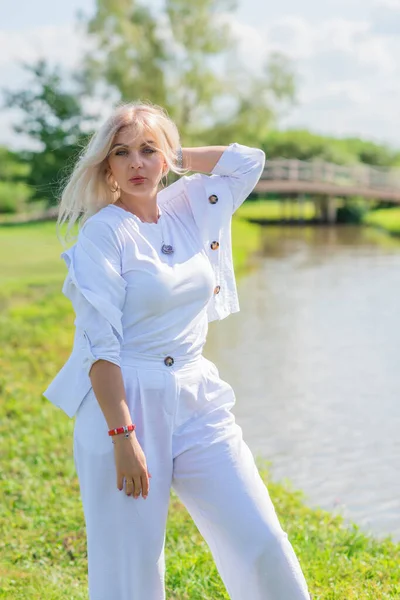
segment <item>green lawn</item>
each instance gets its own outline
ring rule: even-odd
[[[298,201],[291,202],[287,201],[284,206],[281,202],[272,200],[259,200],[252,202],[246,202],[238,209],[237,214],[241,219],[256,220],[278,221],[283,218],[296,218],[303,216],[305,221],[315,218],[315,211],[313,202],[305,201],[303,213],[300,209]],[[363,223],[370,226],[381,229],[393,235],[400,235],[400,206],[387,209],[381,209],[370,211],[364,216]]]
[[[66,267],[59,257],[62,249],[55,235],[54,223],[0,228],[0,418],[0,454],[2,458],[0,476],[0,598],[10,600],[71,600],[86,599],[86,562],[84,522],[72,455],[72,421],[40,395],[68,356],[72,345],[74,316],[69,302],[60,292]],[[292,489],[288,482],[271,482],[266,462],[256,458],[279,517],[300,560],[314,599],[344,600],[361,599],[379,600],[400,598],[400,545],[387,540],[378,541],[360,532],[357,526],[345,527],[342,519],[327,512],[307,507],[301,493]],[[171,600],[220,600],[228,598],[205,543],[182,505],[172,492],[166,543],[167,577],[167,597]],[[258,248],[259,228],[236,218],[233,226],[235,263],[239,273],[245,273],[247,255]]]
[[[246,219],[250,219],[274,221],[278,221],[283,218],[286,219],[296,219],[303,217],[305,221],[310,220],[316,217],[314,201],[304,201],[303,205],[296,201],[287,201],[283,202],[276,200],[259,200],[255,201],[247,201],[238,209],[237,214],[240,218]]]
[[[394,235],[400,235],[400,207],[394,207],[396,208],[385,209],[381,209],[368,213],[364,219],[364,222],[368,225],[376,226],[385,230]]]

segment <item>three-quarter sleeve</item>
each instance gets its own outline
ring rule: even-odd
[[[215,165],[210,175],[198,173],[188,176],[182,176],[176,190],[183,190],[187,205],[190,209],[202,237],[207,239],[211,231],[216,231],[216,227],[222,229],[230,228],[231,219],[233,214],[245,200],[257,184],[265,167],[265,154],[262,149],[249,147],[238,143],[232,143],[224,151]],[[177,201],[172,197],[173,202]]]
[[[261,149],[253,148],[232,142],[223,152],[210,175],[199,173],[182,177],[159,194],[160,201],[179,218],[184,213],[188,218],[189,226],[193,227],[202,243],[214,272],[214,294],[209,303],[207,311],[209,321],[220,320],[240,310],[233,264],[231,230],[232,215],[255,187],[263,171],[265,164],[265,153]]]
[[[62,289],[64,295],[70,299],[76,315],[75,324],[77,331],[81,332],[83,345],[82,352],[84,369],[88,375],[94,362],[102,358],[121,367],[120,352],[123,339],[122,312],[126,295],[126,282],[121,274],[122,241],[109,223],[92,218],[85,223],[80,231],[75,245],[61,254],[69,270]]]
[[[265,154],[262,149],[249,147],[236,143],[231,143],[223,153],[211,172],[213,175],[222,176],[229,187],[232,198],[232,213],[236,211],[252,191],[258,182],[265,166]]]

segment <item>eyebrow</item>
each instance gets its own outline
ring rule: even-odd
[[[124,147],[128,148],[129,146],[128,144],[118,143],[116,144],[114,144],[110,150],[110,153],[114,148],[119,147]],[[152,140],[147,140],[141,144],[141,146],[145,146],[146,144],[150,144],[155,142]]]

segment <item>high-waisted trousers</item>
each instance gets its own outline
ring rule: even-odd
[[[208,545],[222,580],[232,600],[305,600],[310,598],[300,565],[286,533],[281,527],[267,489],[258,471],[254,459],[231,410],[236,400],[232,387],[220,378],[217,367],[201,354],[196,356],[176,357],[172,366],[167,366],[163,359],[123,351],[121,367],[126,391],[126,398],[139,442],[144,452],[151,477],[148,498],[128,496],[117,489],[114,452],[106,421],[92,389],[88,392],[77,413],[74,430],[74,456],[83,505],[87,539],[89,594],[90,600],[165,600],[165,561],[164,554],[165,534],[171,486],[185,506]]]

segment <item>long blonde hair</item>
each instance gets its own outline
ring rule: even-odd
[[[65,248],[65,243],[77,239],[69,234],[77,221],[80,227],[91,216],[104,207],[116,201],[119,196],[119,190],[113,191],[110,185],[110,174],[107,162],[107,158],[115,137],[124,126],[135,125],[135,138],[146,132],[153,134],[155,143],[154,147],[162,154],[168,166],[168,170],[180,175],[187,173],[188,169],[178,168],[176,151],[180,145],[180,139],[177,127],[168,115],[165,109],[149,102],[135,102],[119,104],[110,116],[95,133],[81,153],[61,193],[61,199],[59,203],[56,228],[58,237]],[[60,228],[67,221],[67,229],[64,237],[60,235]]]

